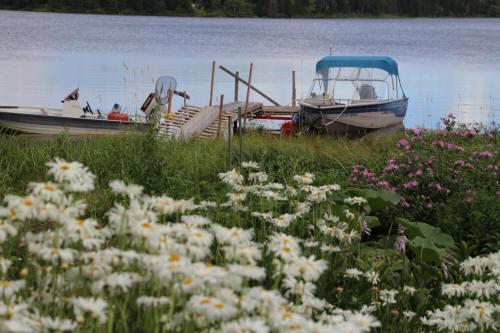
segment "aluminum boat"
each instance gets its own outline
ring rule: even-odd
[[[301,101],[301,118],[310,130],[324,132],[334,135],[342,135],[355,136],[379,129],[402,127],[408,104],[408,98],[405,94],[399,76],[398,65],[392,58],[385,56],[327,56],[316,63],[316,76],[307,98]]]

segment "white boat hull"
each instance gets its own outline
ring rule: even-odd
[[[375,130],[402,125],[408,104],[408,98],[384,102],[344,105],[334,105],[326,107],[314,106],[306,103],[302,103],[301,116],[306,124],[319,131],[325,131],[329,134],[338,135],[351,134],[356,135]]]
[[[139,122],[111,121],[99,119],[79,118],[75,118],[56,116],[48,116],[36,114],[0,112],[0,130],[4,132],[10,132],[28,134],[55,135],[63,133],[67,133],[71,135],[116,135],[128,130],[134,130],[145,131],[147,128],[147,123]]]

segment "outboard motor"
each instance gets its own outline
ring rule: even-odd
[[[142,111],[146,114],[146,117],[148,117],[153,113],[155,109],[158,105],[158,98],[156,94],[154,93],[150,93],[147,98],[143,104],[140,109]]]

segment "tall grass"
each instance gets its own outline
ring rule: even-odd
[[[0,136],[0,195],[7,193],[22,193],[28,182],[42,180],[46,171],[45,163],[57,157],[73,161],[79,161],[88,166],[100,181],[97,193],[106,197],[107,185],[110,180],[119,179],[144,185],[146,193],[168,193],[173,196],[215,199],[226,193],[217,178],[217,173],[226,171],[228,164],[228,151],[227,142],[223,140],[206,140],[196,139],[188,141],[159,140],[150,135],[138,135],[129,134],[116,137],[84,138],[75,138],[65,135],[43,140],[24,137]],[[396,140],[394,136],[381,138],[368,137],[357,141],[317,137],[281,138],[265,135],[249,134],[244,136],[243,147],[243,159],[258,161],[266,171],[271,172],[280,178],[274,181],[283,181],[298,173],[314,172],[321,181],[347,184],[347,180],[352,164],[361,163],[375,167],[382,163]],[[239,152],[237,143],[233,144],[233,166],[238,163]]]
[[[145,193],[152,194],[164,193],[176,198],[223,201],[227,191],[216,175],[228,169],[228,149],[226,140],[209,140],[195,139],[184,141],[158,139],[153,131],[145,135],[131,134],[114,137],[76,138],[65,135],[43,140],[24,137],[0,136],[0,200],[6,193],[23,193],[28,182],[44,180],[47,162],[57,157],[72,161],[78,161],[89,167],[97,177],[96,191],[88,198],[90,213],[99,217],[110,208],[112,198],[108,185],[111,180],[118,179],[144,186]],[[414,201],[409,209],[399,205],[395,212],[386,212],[380,217],[389,224],[394,216],[405,216],[413,220],[422,221],[449,231],[458,243],[464,241],[474,247],[474,253],[488,252],[499,248],[498,235],[498,220],[500,207],[494,181],[488,180],[496,171],[488,169],[498,165],[498,160],[484,160],[483,167],[463,170],[466,188],[453,182],[456,159],[471,159],[476,151],[495,150],[497,136],[479,135],[472,138],[465,138],[457,134],[451,134],[444,139],[442,134],[429,132],[425,134],[425,143],[415,145],[415,150],[410,155],[417,160],[425,161],[438,153],[438,158],[432,169],[433,177],[419,179],[421,190],[397,191]],[[369,136],[356,140],[311,136],[283,138],[255,133],[245,133],[243,143],[243,161],[258,161],[262,169],[273,176],[272,182],[288,183],[293,175],[312,171],[319,183],[336,183],[344,187],[351,187],[352,166],[361,164],[382,178],[389,159],[405,159],[397,143],[406,134],[395,134],[383,136]],[[450,153],[438,150],[431,143],[435,140],[447,140],[465,148],[465,153]],[[401,170],[390,180],[393,186],[414,180]],[[431,186],[435,181],[454,189],[450,195],[432,190]],[[233,167],[239,164],[238,140],[233,140]],[[474,203],[464,202],[463,192],[469,189],[474,192]],[[437,195],[431,208],[418,204],[422,197],[433,198]],[[365,187],[362,182],[355,186]]]

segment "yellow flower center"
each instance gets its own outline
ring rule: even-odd
[[[206,298],[205,298],[201,300],[200,303],[200,304],[205,305],[210,303],[210,299]]]
[[[194,233],[194,236],[197,237],[202,237],[203,236],[202,232],[198,231]]]
[[[6,312],[5,314],[8,319],[9,317],[9,319],[13,317],[14,316],[14,312],[9,308]]]
[[[149,223],[146,223],[142,224],[142,227],[147,229],[150,228],[151,228],[151,224]]]
[[[180,260],[180,256],[177,253],[173,252],[169,255],[169,261],[172,262],[176,262]]]
[[[33,205],[33,201],[31,199],[25,198],[27,199],[23,199],[22,203],[26,206],[32,207],[31,206]]]
[[[48,192],[54,192],[55,190],[55,188],[53,186],[46,184],[43,189]]]
[[[70,166],[67,164],[63,164],[58,168],[62,171],[66,171],[70,169]]]
[[[9,281],[3,280],[4,281],[0,281],[0,286],[4,288],[8,288],[10,284]]]
[[[291,252],[290,251],[290,248],[288,247],[284,247],[282,250],[282,252],[287,253]]]
[[[86,222],[82,219],[78,219],[77,221],[76,219],[76,223],[80,226],[83,226],[85,223]]]
[[[53,255],[58,255],[59,253],[59,249],[55,248],[52,248],[50,253]]]
[[[191,285],[193,282],[194,281],[190,278],[186,278],[188,279],[184,279],[182,282],[182,284],[187,285]]]
[[[222,310],[224,308],[224,304],[222,303],[218,303],[214,305],[215,308],[219,310]]]
[[[297,330],[303,327],[299,324],[292,324],[291,326],[290,324],[290,329]]]
[[[479,308],[479,313],[481,317],[485,315],[485,309],[482,307]]]

